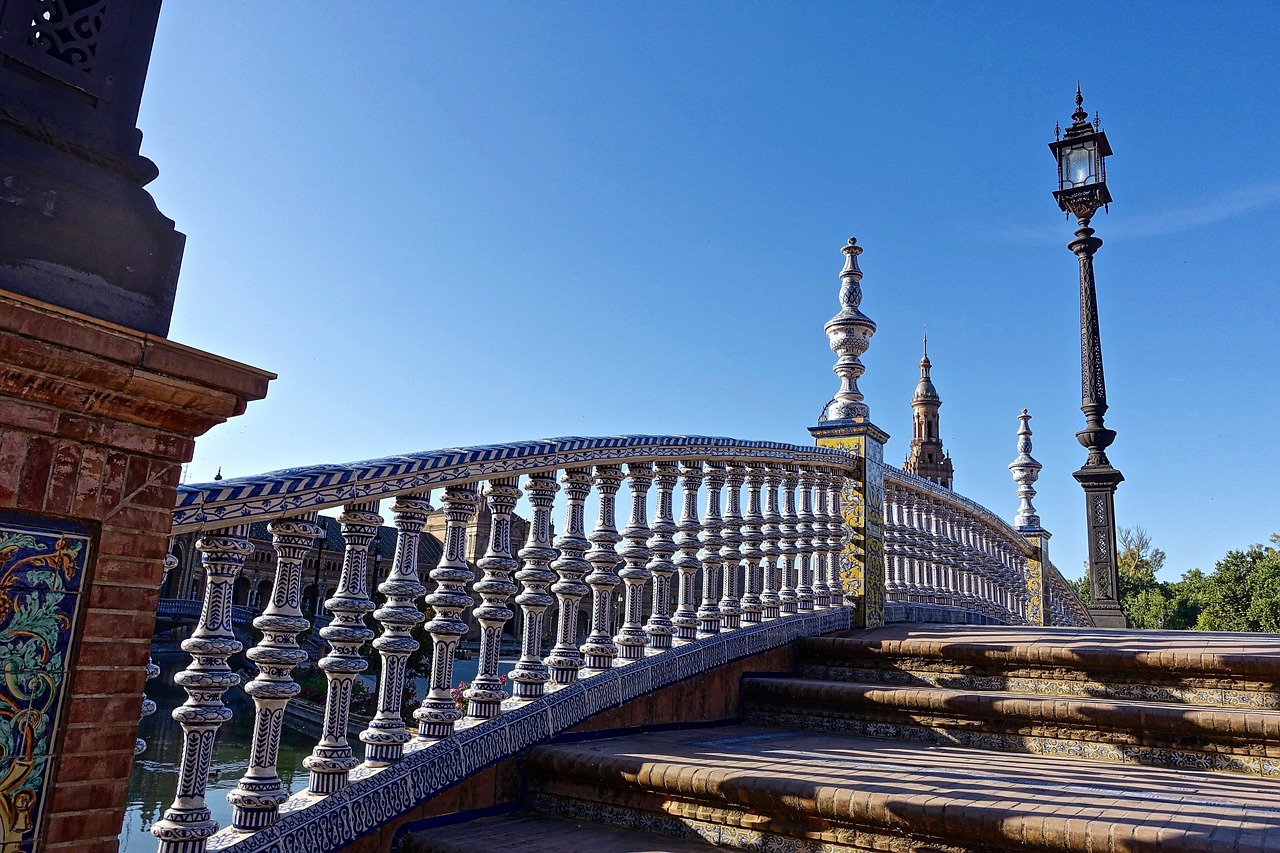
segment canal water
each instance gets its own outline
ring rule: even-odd
[[[146,684],[147,696],[157,702],[157,712],[141,721],[139,736],[147,741],[147,750],[135,759],[130,781],[126,814],[120,837],[120,853],[155,853],[158,841],[147,831],[171,804],[176,790],[178,770],[182,748],[182,730],[169,713],[187,699],[185,691],[173,683],[173,676],[187,666],[190,657],[179,653],[155,658],[162,674]],[[223,699],[235,710],[235,717],[219,729],[208,784],[207,801],[214,818],[222,828],[230,825],[231,809],[225,797],[245,772],[253,727],[253,705],[240,686],[227,692]],[[283,732],[278,767],[283,784],[293,793],[305,787],[308,775],[301,762],[311,753],[317,737],[286,727]],[[476,673],[478,662],[473,659],[455,661],[455,681],[470,681]],[[515,658],[503,658],[499,671],[506,674],[514,667]],[[422,697],[427,691],[427,680],[415,680],[416,693]],[[353,743],[357,756],[362,754],[363,744]],[[412,730],[412,721],[405,710]]]

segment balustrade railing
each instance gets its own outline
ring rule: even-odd
[[[582,685],[609,685],[612,673],[634,671],[648,689],[689,674],[690,654],[736,632],[742,653],[799,633],[835,630],[850,624],[838,591],[841,536],[817,537],[812,490],[819,483],[839,483],[852,468],[845,453],[822,448],[692,437],[565,439],[423,453],[345,466],[321,466],[181,488],[173,532],[197,531],[207,581],[203,602],[168,602],[169,615],[199,616],[185,647],[193,663],[174,679],[190,696],[174,714],[185,734],[177,798],[152,829],[165,853],[251,847],[274,833],[327,824],[326,811],[342,811],[358,785],[417,763],[422,774],[447,742],[470,736],[540,703],[563,706],[561,724],[572,725],[587,712]],[[315,513],[336,506],[345,544],[341,578],[325,606],[333,620],[319,632],[329,649],[318,665],[328,681],[322,735],[305,763],[310,775],[306,790],[289,798],[276,769],[285,705],[300,691],[291,671],[307,658],[297,639],[310,627],[301,610],[301,563],[321,532]],[[242,647],[233,634],[232,587],[250,549],[248,524],[267,520],[277,555],[271,601],[253,622],[264,638],[246,654],[258,672],[244,688],[254,703],[254,736],[246,773],[228,797],[233,809],[232,827],[218,833],[204,797],[217,729],[233,714],[222,696],[240,682],[227,660]],[[406,661],[417,645],[411,633],[429,607],[430,690],[416,709],[403,706]],[[367,666],[367,653],[381,657],[376,713],[360,736],[364,749],[347,737],[354,683]],[[398,532],[393,565],[374,602],[369,582],[369,552],[386,500]],[[478,667],[460,711],[452,693],[455,652],[468,627],[462,616],[468,608],[481,629]],[[417,576],[417,548],[436,492],[445,516],[443,553],[426,586]],[[499,675],[499,651],[515,603],[522,615],[521,653],[508,688]],[[486,551],[472,566],[466,561],[466,527],[482,501],[491,519]],[[532,511],[524,547],[511,541],[511,518],[523,489]],[[762,487],[768,490],[766,533],[741,512],[744,485],[749,516],[760,511]],[[564,493],[564,530],[553,539],[551,521],[558,492]],[[590,618],[585,642],[578,636],[578,613],[585,601]],[[646,666],[665,655],[683,664],[657,672]],[[595,526],[586,534],[583,515],[592,499],[598,512]],[[554,647],[543,653],[543,625],[554,622]],[[326,849],[342,840],[342,832],[324,835],[314,849]],[[679,488],[683,510],[678,525],[673,517],[673,496]],[[621,496],[627,525],[615,527]],[[839,516],[825,491],[817,502]],[[765,537],[773,547],[755,551],[751,546]],[[779,488],[787,516],[778,516]]]
[[[888,603],[951,610],[957,618],[1025,625],[1032,622],[1032,574],[1028,570],[1028,561],[1039,559],[1032,545],[1010,525],[975,502],[920,477],[886,465],[885,532],[886,591]],[[1051,562],[1042,569],[1050,603],[1048,625],[1092,625],[1085,606]]]
[[[437,451],[340,466],[317,466],[181,488],[173,532],[197,531],[207,581],[197,627],[183,644],[193,663],[174,679],[190,696],[174,714],[185,734],[177,797],[152,830],[163,853],[198,853],[209,850],[335,849],[386,818],[522,747],[565,730],[597,712],[713,666],[809,635],[852,626],[840,570],[846,549],[840,494],[858,465],[840,449],[715,438],[628,436],[562,439]],[[965,609],[1001,621],[1025,621],[1027,541],[980,506],[903,472],[887,469],[886,543],[889,600]],[[306,790],[289,797],[276,770],[285,706],[300,691],[290,672],[307,657],[297,638],[310,627],[301,610],[301,562],[320,534],[316,512],[337,506],[345,548],[339,584],[325,606],[334,617],[320,632],[330,651],[318,663],[327,680],[322,736],[305,763],[310,774]],[[232,714],[222,695],[240,682],[227,660],[241,649],[231,630],[233,584],[249,552],[248,524],[267,520],[277,557],[270,602],[253,623],[264,637],[247,655],[259,671],[244,689],[254,702],[254,736],[246,773],[230,795],[234,826],[219,833],[204,798],[217,730]],[[354,683],[366,667],[369,643],[381,662],[376,714],[361,734],[363,759],[347,735]],[[374,602],[368,583],[369,553],[386,500],[398,534],[393,565]],[[403,706],[406,660],[418,646],[410,631],[422,620],[430,643],[430,689],[417,708]],[[479,667],[460,708],[452,692],[455,654],[469,627],[463,617],[467,607],[480,627]],[[435,493],[444,516],[442,555],[425,585],[417,574],[417,552]],[[499,676],[499,651],[515,603],[521,613],[520,654],[508,687]],[[1056,571],[1047,570],[1055,622],[1083,624],[1082,609]],[[466,530],[482,501],[491,519],[485,552],[473,565],[467,562]],[[511,517],[522,495],[528,497],[530,521],[524,546],[511,542]],[[563,528],[551,535],[557,495],[562,495]],[[585,639],[578,635],[583,604],[590,619]],[[586,532],[587,504],[595,501],[596,523]],[[624,482],[624,528],[615,527]],[[544,625],[555,644],[543,652]]]

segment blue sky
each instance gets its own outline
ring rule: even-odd
[[[1116,500],[1121,525],[1144,525],[1167,554],[1169,577],[1280,530],[1273,489],[1280,476],[1275,369],[1280,185],[1276,4],[1236,4],[1207,16],[1203,4],[1115,4],[1119,9],[1012,4],[552,3],[333,3],[303,15],[292,4],[168,2],[163,10],[139,126],[161,174],[149,189],[188,238],[171,338],[279,373],[267,399],[198,442],[190,482],[312,463],[349,461],[415,450],[570,434],[697,433],[800,442],[837,385],[822,325],[836,311],[840,247],[851,234],[864,246],[864,311],[878,323],[861,384],[896,465],[906,453],[922,326],[927,324],[945,442],[956,464],[956,489],[1010,519],[1018,506],[1009,472],[1019,411],[1029,407],[1042,474],[1037,501],[1059,567],[1074,577],[1083,563],[1083,497],[1071,474],[1086,458],[1073,435],[1080,427],[1076,259],[1064,248],[1072,230],[1054,204],[1053,122],[1067,122],[1077,79],[1116,149],[1107,171],[1115,204],[1098,219],[1097,274],[1115,465],[1127,475]]]

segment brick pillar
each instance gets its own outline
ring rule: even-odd
[[[191,459],[195,437],[244,410],[248,401],[261,399],[274,375],[166,340],[21,296],[0,292],[0,588],[0,657],[25,671],[21,686],[31,713],[9,719],[11,734],[0,769],[0,842],[25,842],[24,851],[114,851],[124,811],[148,655],[181,464]],[[36,642],[19,621],[18,611],[51,630]]]

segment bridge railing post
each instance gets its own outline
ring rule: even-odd
[[[263,632],[263,640],[246,655],[259,668],[258,675],[244,688],[255,704],[254,730],[248,769],[237,785],[227,796],[233,808],[233,827],[250,831],[270,826],[276,820],[279,807],[289,795],[277,772],[282,720],[287,704],[301,690],[291,677],[292,668],[306,660],[307,654],[296,642],[297,635],[308,629],[309,624],[299,608],[302,564],[315,539],[324,533],[316,523],[316,513],[312,512],[296,518],[273,520],[268,526],[277,556],[275,577],[270,600],[262,615],[254,621],[254,626]]]
[[[441,557],[436,568],[431,570],[430,579],[436,583],[436,588],[425,597],[425,602],[432,607],[434,616],[424,627],[431,637],[432,647],[431,679],[428,692],[412,715],[418,723],[418,737],[424,740],[438,740],[453,735],[457,721],[462,715],[451,693],[454,662],[457,648],[468,627],[461,617],[462,611],[473,604],[468,587],[474,576],[466,561],[466,537],[467,525],[475,511],[478,496],[471,484],[460,484],[446,488],[442,500],[446,524]]]
[[[839,447],[853,455],[853,471],[843,477],[840,492],[840,515],[847,538],[839,559],[839,587],[845,604],[854,608],[854,625],[867,628],[882,626],[885,622],[886,588],[884,538],[885,510],[885,482],[882,433],[871,426],[860,434],[843,437],[819,437],[818,446]]]
[[[207,576],[200,619],[191,636],[182,642],[182,648],[192,656],[192,663],[175,677],[175,682],[186,690],[189,698],[171,714],[183,729],[183,748],[174,802],[150,831],[160,840],[159,853],[193,853],[204,849],[207,839],[218,829],[205,800],[217,731],[233,715],[222,699],[224,692],[239,683],[239,676],[231,671],[226,660],[242,648],[232,633],[231,606],[233,585],[253,547],[248,539],[248,524],[242,524],[209,533],[196,542]]]
[[[409,657],[419,646],[410,633],[425,618],[416,604],[427,590],[418,579],[418,545],[430,511],[429,492],[398,496],[391,508],[397,534],[392,568],[378,590],[385,598],[385,603],[372,614],[382,627],[382,633],[372,644],[382,658],[381,675],[379,679],[376,711],[368,726],[358,737],[366,744],[365,759],[370,766],[383,766],[402,759],[404,745],[413,738],[402,717],[406,671]]]
[[[330,651],[317,665],[325,673],[327,684],[322,738],[302,764],[309,772],[308,792],[313,795],[328,795],[348,785],[350,771],[361,763],[355,756],[347,735],[354,681],[368,666],[361,654],[362,646],[375,635],[364,623],[364,616],[376,608],[368,592],[368,563],[369,549],[383,520],[377,512],[378,501],[361,501],[345,505],[339,520],[345,544],[343,564],[337,588],[324,605],[334,615],[332,621],[319,632],[330,646]]]

